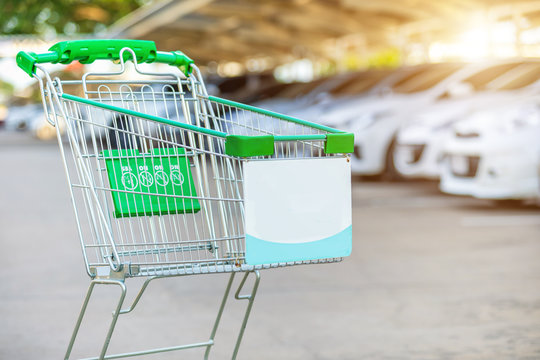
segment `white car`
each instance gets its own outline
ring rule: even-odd
[[[56,136],[55,128],[46,121],[46,116],[41,103],[36,104],[14,105],[10,107],[6,118],[5,125],[6,130],[11,131],[30,131],[31,134],[41,140],[50,140]]]
[[[453,63],[441,64],[434,64],[426,71],[391,89],[390,93],[383,97],[370,97],[359,102],[351,101],[345,106],[325,114],[322,123],[340,129],[355,132],[355,150],[351,165],[353,174],[368,175],[387,174],[390,179],[400,177],[395,168],[393,155],[395,144],[395,137],[399,128],[410,119],[413,114],[420,111],[438,100],[451,97],[467,96],[474,90],[469,80],[478,78],[483,71],[497,72],[501,74],[520,64],[518,60],[501,62],[493,62],[486,64],[472,64],[466,65]]]
[[[370,70],[360,72],[348,73],[331,76],[331,77],[318,79],[308,83],[293,83],[283,87],[281,84],[275,87],[279,92],[272,94],[272,88],[262,92],[267,92],[270,97],[264,100],[255,102],[254,105],[265,109],[299,117],[312,121],[316,121],[321,108],[336,105],[336,101],[342,100],[343,95],[347,95],[347,92],[353,91],[357,94],[364,92],[368,92],[375,89],[379,83],[383,84],[387,78],[395,78],[394,71],[386,70]],[[304,113],[307,109],[308,113]]]
[[[448,140],[444,147],[446,155],[442,165],[440,188],[443,192],[459,195],[468,195],[480,198],[499,200],[539,198],[540,140],[540,104],[536,101],[523,103],[506,109],[497,108],[473,114],[470,118],[456,123],[454,127],[454,136]]]
[[[260,94],[254,94],[254,98],[269,98],[254,103],[255,106],[268,110],[315,122],[324,112],[323,108],[336,107],[341,103],[345,103],[351,98],[352,94],[367,93],[376,94],[383,93],[388,86],[427,67],[427,65],[422,65],[409,68],[402,71],[374,70],[361,72],[341,74],[327,78],[319,79],[309,83],[295,83],[285,86],[281,84],[260,90]],[[231,133],[245,135],[250,133],[249,129],[235,125],[229,121],[225,121],[222,125],[224,130]],[[279,123],[270,120],[264,124],[257,124],[258,128],[274,133]],[[230,115],[224,114],[223,116],[228,119]]]
[[[423,111],[414,114],[408,122],[398,131],[393,159],[395,167],[400,174],[407,177],[438,179],[440,175],[440,164],[443,157],[442,146],[447,138],[453,136],[452,125],[472,112],[495,106],[499,107],[503,104],[510,104],[517,101],[522,101],[528,97],[536,96],[540,91],[540,84],[537,80],[540,75],[540,62],[526,62],[493,79],[492,76],[499,73],[487,74],[479,81],[475,81],[477,92],[465,97],[440,100]]]
[[[323,87],[315,88],[308,101],[299,101],[294,109],[287,114],[314,122],[325,122],[327,115],[346,107],[353,103],[359,106],[364,103],[376,99],[383,99],[392,94],[392,89],[399,87],[414,77],[420,75],[436,65],[430,64],[422,64],[389,71],[377,71],[365,72],[346,76],[341,78],[339,82],[333,82],[330,87],[322,88]],[[366,73],[371,75],[365,76]]]

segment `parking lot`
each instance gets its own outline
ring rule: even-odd
[[[388,183],[357,181],[353,185],[353,254],[341,263],[263,271],[261,284],[239,355],[243,359],[539,359],[540,353],[540,210],[537,206],[495,206],[492,202],[462,197],[451,197],[440,193],[435,182]],[[0,133],[0,195],[2,206],[0,210],[0,262],[4,268],[0,275],[0,359],[59,359],[63,355],[88,283],[83,264],[59,154],[56,144],[33,141],[25,134]],[[155,281],[137,311],[139,316],[121,318],[111,344],[110,353],[144,349],[146,344],[168,346],[207,339],[227,277],[223,274]],[[98,289],[95,294],[100,297],[90,308],[90,315],[83,325],[74,355],[94,355],[104,336],[118,289]],[[230,356],[244,303],[231,300],[210,357],[224,359]],[[188,350],[183,358],[198,358],[202,350]],[[179,354],[170,353],[147,358],[177,359]],[[127,293],[130,299],[135,291],[134,287]]]

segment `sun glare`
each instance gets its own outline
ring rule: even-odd
[[[474,61],[478,61],[493,58],[504,58],[520,56],[526,56],[533,57],[540,56],[540,47],[537,45],[540,41],[540,27],[527,29],[521,31],[515,23],[510,21],[504,21],[490,24],[482,23],[476,27],[472,27],[463,31],[456,37],[454,41],[437,41],[432,43],[429,47],[429,57],[431,61],[457,60]]]

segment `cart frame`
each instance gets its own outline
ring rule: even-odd
[[[321,125],[209,95],[206,90],[199,70],[188,57],[178,51],[169,53],[156,51],[154,42],[131,40],[90,40],[61,42],[43,54],[21,52],[16,56],[19,66],[39,82],[43,104],[49,122],[56,127],[56,133],[66,174],[87,273],[91,280],[64,358],[69,359],[95,285],[117,285],[120,289],[120,295],[99,356],[86,359],[113,359],[193,348],[205,348],[204,359],[208,358],[237,272],[245,272],[234,294],[235,300],[248,300],[232,356],[236,359],[260,281],[259,270],[294,265],[340,262],[342,257],[256,265],[245,264],[241,230],[216,230],[215,220],[224,227],[243,216],[242,198],[238,189],[237,166],[245,158],[260,160],[283,157],[311,157],[315,151],[320,158],[326,156],[347,158],[353,147],[353,135]],[[158,215],[158,220],[139,220],[139,225],[130,223],[131,231],[144,222],[143,232],[148,230],[154,242],[129,243],[120,241],[111,224],[124,221],[112,219],[109,214],[114,208],[118,218],[141,215],[123,212],[118,202],[104,201],[100,192],[108,191],[108,195],[129,193],[147,200],[149,194],[113,189],[110,168],[108,181],[96,182],[94,171],[104,171],[103,164],[111,165],[117,158],[105,156],[104,148],[123,162],[131,158],[144,159],[145,155],[124,154],[121,150],[113,150],[107,131],[135,143],[149,152],[148,143],[157,142],[161,148],[177,158],[194,167],[195,174],[186,180],[199,194],[162,195],[151,193],[155,198],[159,196],[199,202],[204,205],[189,208],[178,206],[171,211],[167,202],[167,213],[144,210],[142,215],[152,219],[155,214],[174,218],[178,214],[201,211],[201,218],[208,223],[205,229],[195,222],[193,226],[197,239],[180,243],[167,241],[166,226]],[[203,342],[117,354],[106,355],[119,315],[132,313],[152,280],[210,273],[230,273],[228,281],[208,340]],[[150,87],[154,84],[178,88],[173,94],[173,103],[180,103],[184,121],[142,110],[130,105],[146,103],[145,93],[133,95],[132,82]],[[64,81],[52,78],[42,63],[57,63],[68,64],[75,60],[90,64],[97,59],[118,60],[122,69],[117,73],[85,73],[81,80]],[[101,80],[91,80],[92,76],[114,76],[124,74],[127,60],[132,62],[137,73],[146,76],[161,76],[161,81],[140,81],[110,80],[109,84],[117,84],[121,106],[112,100],[116,90],[108,88],[111,98],[103,101],[103,90],[91,90]],[[179,68],[182,73],[147,73],[138,68],[138,63],[160,62]],[[126,278],[145,277],[145,281],[129,306],[123,308],[127,293]],[[90,225],[99,242],[89,243],[80,216],[78,204],[85,203]],[[60,120],[65,121],[68,144],[76,166],[75,176],[68,161]],[[261,119],[287,122],[287,127],[270,130],[260,127]],[[95,110],[102,116],[116,115],[115,126],[99,124],[95,119]],[[84,97],[65,93],[62,86],[83,85]],[[107,146],[98,146],[97,128],[105,131]],[[258,120],[240,124],[238,112],[249,114]],[[162,136],[160,125],[177,131],[172,139]],[[120,129],[118,117],[130,119],[132,128]],[[212,173],[217,185],[211,190],[205,181],[208,172]],[[122,85],[131,91],[131,103],[124,104]],[[246,294],[241,294],[251,273],[254,278],[251,288]],[[236,183],[231,194],[223,184],[227,182]],[[166,104],[170,96],[163,91],[159,100]],[[81,187],[83,201],[73,192]],[[139,130],[132,130],[134,121],[139,121]],[[187,169],[180,183],[192,174]],[[205,237],[197,233],[206,230],[210,234]],[[173,149],[180,146],[184,148],[182,154]],[[96,168],[87,165],[94,160]],[[92,250],[98,255],[91,259]],[[92,146],[101,150],[92,152]]]

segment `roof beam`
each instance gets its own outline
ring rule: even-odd
[[[167,50],[177,50],[173,44],[182,44],[182,51],[199,62],[204,61],[240,61],[247,57],[260,56],[275,56],[282,57],[290,54],[287,49],[279,49],[260,43],[251,43],[247,41],[239,41],[234,37],[224,35],[220,35],[208,37],[201,33],[180,34],[175,36],[170,36],[171,32],[164,28],[149,34],[148,38],[154,39],[158,47]]]
[[[165,24],[172,22],[213,2],[215,0],[185,0],[181,1],[171,0],[165,0],[152,6],[140,8],[141,12],[135,12],[130,16],[124,20],[122,19],[110,28],[109,32],[109,36],[114,37],[125,36],[131,38],[139,38],[159,27]]]
[[[346,7],[357,10],[373,12],[374,13],[382,12],[394,15],[401,18],[405,17],[411,20],[415,20],[428,18],[436,15],[426,10],[420,6],[411,6],[410,2],[401,0],[386,0],[368,1],[346,0],[341,0],[341,3]]]

